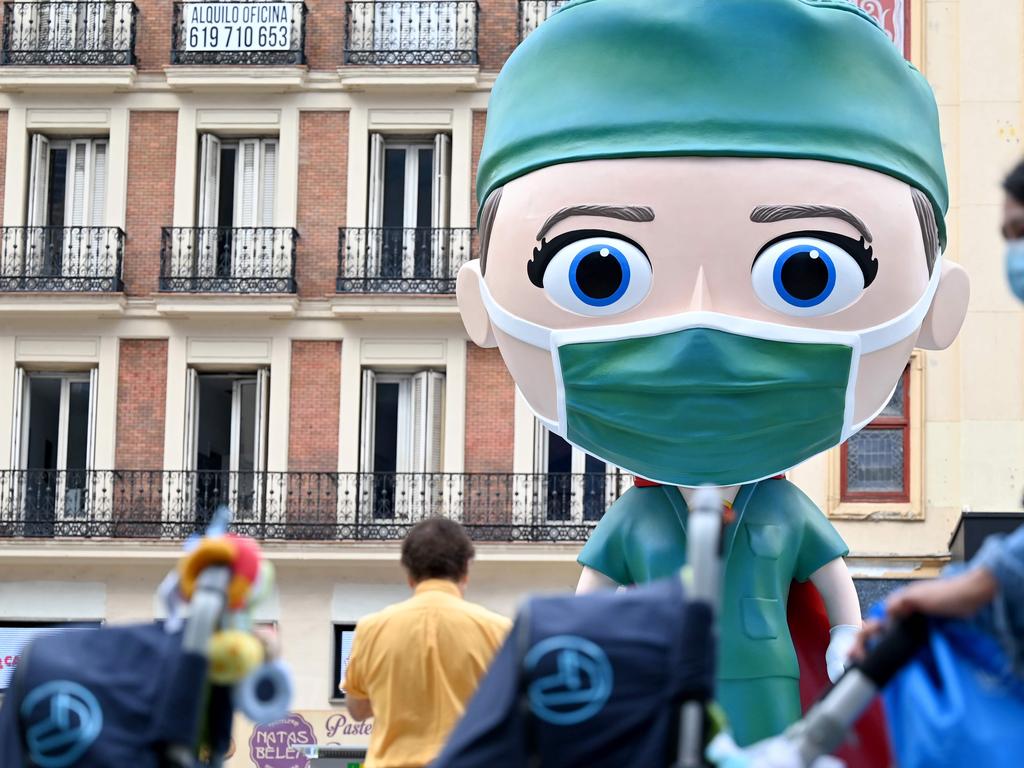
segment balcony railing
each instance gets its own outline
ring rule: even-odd
[[[305,21],[307,9],[304,3],[293,0],[248,0],[241,2],[216,0],[212,2],[178,2],[174,3],[171,63],[187,65],[305,65]]]
[[[180,539],[205,528],[217,508],[225,504],[233,511],[233,530],[258,538],[316,540],[393,540],[402,538],[413,524],[428,517],[441,516],[461,522],[476,540],[510,542],[585,541],[609,504],[630,486],[626,476],[597,474],[349,473],[105,470],[101,471],[7,470],[0,472],[0,538],[93,537]]]
[[[64,0],[31,0],[26,2],[4,2],[4,8],[1,62],[6,65],[129,65],[135,64],[135,36],[137,9],[133,2],[118,0],[71,2]]]
[[[336,288],[339,293],[402,293],[439,294],[454,293],[457,274],[462,264],[470,258],[472,228],[410,228],[384,227],[380,228],[340,228],[339,233],[339,269]]]
[[[351,0],[346,4],[347,26],[345,62],[354,65],[472,65],[477,63],[478,7],[476,0]]]
[[[519,0],[519,11],[518,15],[519,39],[523,40],[560,7],[569,0]]]
[[[3,227],[0,232],[0,291],[7,292],[45,291],[50,292],[119,292],[123,290],[122,271],[124,232],[118,227]]]
[[[251,293],[292,293],[296,291],[295,272],[295,247],[299,235],[294,228],[182,227],[162,228],[160,290],[174,292]]]

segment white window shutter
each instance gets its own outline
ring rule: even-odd
[[[27,2],[21,5],[11,6],[13,20],[10,43],[11,51],[33,51],[39,49],[40,7],[41,3],[35,2]]]
[[[253,227],[257,225],[258,205],[257,167],[260,141],[256,139],[243,139],[239,143],[236,167],[234,227]]]
[[[220,163],[221,155],[221,142],[219,138],[211,134],[202,134],[200,142],[200,160],[198,220],[198,227],[216,227],[219,202]]]
[[[351,50],[360,51],[374,50],[374,19],[375,3],[358,3],[349,6],[350,19]]]
[[[44,4],[49,21],[49,50],[64,50],[73,49],[78,39],[78,13],[79,5],[72,2],[49,2]]]
[[[89,374],[89,389],[87,433],[86,469],[92,471],[95,467],[95,451],[98,393],[98,368],[91,368]]]
[[[96,227],[104,226],[106,216],[105,205],[107,178],[107,170],[108,140],[94,140],[92,150],[92,169],[90,214],[89,225]]]
[[[255,429],[254,468],[257,473],[266,472],[267,433],[268,427],[270,376],[270,371],[266,368],[261,368],[257,371]]]
[[[85,44],[87,49],[94,50],[111,50],[111,36],[108,32],[108,21],[111,16],[111,2],[91,2],[85,6]]]
[[[432,226],[436,229],[449,227],[450,218],[449,214],[450,166],[450,136],[442,133],[435,136],[433,160],[434,160],[432,214]]]
[[[427,377],[427,410],[425,426],[426,438],[426,449],[425,472],[441,472],[443,465],[443,448],[445,405],[445,373],[430,371]]]
[[[24,429],[24,420],[27,416],[24,411],[26,389],[25,384],[26,378],[24,369],[16,366],[14,374],[14,388],[12,404],[12,410],[11,449],[9,465],[12,469],[23,469],[22,442],[22,436]]]
[[[266,227],[274,227],[274,220],[278,151],[278,142],[275,138],[261,141],[262,157],[259,198],[259,220],[257,226]]]
[[[132,36],[131,32],[133,15],[133,5],[128,2],[115,2],[114,11],[109,38],[110,49],[114,51],[127,51],[131,50]]]
[[[428,380],[429,372],[423,371],[413,375],[411,387],[410,448],[410,462],[409,471],[418,473],[427,471],[427,435],[428,431],[427,422],[429,409],[428,404]]]
[[[215,228],[218,223],[219,196],[221,164],[221,140],[212,134],[202,134],[200,141],[200,163],[197,226],[206,230],[201,232],[194,242],[188,239],[178,245],[181,251],[178,267],[175,274],[188,275],[194,269],[203,276],[215,274],[219,239]]]
[[[183,470],[194,471],[196,467],[198,444],[198,427],[200,415],[199,410],[199,390],[198,373],[194,368],[186,368],[184,441],[182,463]]]
[[[362,394],[360,436],[360,449],[359,464],[360,472],[367,473],[374,472],[374,439],[376,394],[375,383],[375,371],[365,368],[362,372]]]
[[[376,228],[382,226],[383,209],[384,155],[384,140],[382,134],[374,133],[370,135],[370,154],[367,227]]]
[[[75,140],[70,143],[68,154],[68,175],[65,208],[65,226],[78,227],[86,226],[89,222],[88,211],[88,196],[90,191],[88,182],[91,144],[90,140]]]
[[[30,186],[29,203],[27,222],[27,226],[45,226],[47,222],[47,210],[49,175],[49,140],[43,134],[33,134],[31,148]]]

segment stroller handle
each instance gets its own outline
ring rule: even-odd
[[[884,688],[903,666],[907,664],[927,642],[929,630],[927,617],[919,613],[914,613],[893,623],[867,655],[858,668],[880,689]]]
[[[808,711],[805,717],[787,730],[784,736],[796,746],[804,765],[809,765],[818,757],[832,753],[842,744],[851,728],[875,698],[904,665],[908,664],[927,641],[929,628],[928,620],[924,615],[915,613],[893,623],[859,665],[852,666],[826,695]]]

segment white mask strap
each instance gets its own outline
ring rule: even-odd
[[[482,275],[478,279],[483,302],[493,325],[505,333],[514,338],[530,345],[546,351],[550,350],[551,330],[515,315],[502,308],[494,299]],[[479,270],[479,264],[475,261],[470,261],[465,268]]]
[[[925,291],[917,303],[904,313],[890,320],[860,332],[862,354],[869,354],[892,346],[909,337],[920,328],[930,308],[941,279],[942,267],[941,254],[934,263],[932,273]]]

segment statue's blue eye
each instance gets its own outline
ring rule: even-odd
[[[825,301],[832,293],[836,284],[836,269],[834,263],[825,250],[808,244],[799,244],[789,248],[776,260],[773,272],[773,281],[776,292],[783,300],[795,307],[814,307]]]
[[[612,245],[599,243],[582,249],[574,258],[569,268],[568,277],[570,287],[578,299],[589,306],[600,307],[609,306],[621,298],[628,288],[630,280],[630,269],[628,261],[621,251]]]
[[[576,240],[562,246],[547,264],[543,277],[543,287],[552,300],[567,310],[589,316],[615,315],[634,307],[647,295],[651,285],[651,267],[646,255],[634,243],[607,236],[591,236]]]
[[[857,258],[841,246],[822,237],[804,233],[796,233],[791,236],[782,237],[763,248],[754,261],[751,274],[752,286],[759,300],[769,308],[790,316],[809,317],[826,315],[842,310],[854,303],[862,294],[874,276],[877,265],[872,258],[870,249],[848,238],[841,238],[857,247]]]

